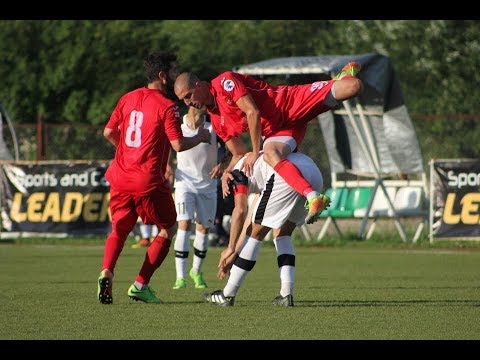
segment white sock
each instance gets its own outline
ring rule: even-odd
[[[196,231],[193,245],[194,249],[194,254],[192,267],[193,273],[197,274],[201,272],[202,266],[205,260],[207,249],[208,251],[208,233],[203,235],[200,231]]]
[[[274,242],[277,253],[277,258],[278,262],[283,261],[287,263],[278,267],[279,269],[281,285],[280,295],[284,297],[288,295],[293,295],[294,284],[295,268],[294,264],[295,258],[295,253],[292,241],[291,236],[280,236],[275,239]]]
[[[310,200],[314,198],[319,196],[320,194],[320,193],[316,191],[312,191],[308,193],[307,196],[307,200]]]
[[[251,265],[249,269],[241,268],[234,263],[230,271],[230,275],[227,283],[223,291],[224,295],[228,297],[235,296],[244,280],[247,274],[252,270],[259,252],[262,242],[256,239],[249,237],[247,237],[245,244],[239,254],[239,257],[243,259],[243,260],[247,260],[247,264]]]
[[[102,276],[106,277],[113,278],[113,273],[108,269],[103,269],[101,272]]]
[[[174,245],[175,255],[176,277],[179,278],[185,278],[188,260],[188,254],[190,246],[190,235],[191,231],[178,230],[176,236]]]
[[[147,287],[146,284],[143,284],[137,281],[134,282],[134,286],[135,286],[137,290],[142,290],[146,288]]]

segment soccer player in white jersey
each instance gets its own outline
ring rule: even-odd
[[[239,226],[231,235],[229,245],[222,253],[219,263],[219,278],[224,278],[228,272],[230,273],[227,283],[223,290],[217,290],[211,293],[205,293],[203,297],[207,302],[222,306],[233,306],[238,291],[248,273],[253,269],[262,241],[271,229],[274,229],[274,242],[276,250],[281,283],[280,293],[273,301],[273,305],[284,306],[294,306],[293,295],[295,267],[295,254],[291,236],[295,227],[304,224],[306,212],[305,198],[292,188],[266,163],[261,155],[255,163],[253,175],[247,178],[241,170],[245,157],[239,161],[232,172],[232,178],[235,206],[231,221],[241,222],[242,216],[234,213],[239,205],[241,209],[239,213],[244,213],[248,192],[254,192],[259,193],[258,200],[252,204],[251,213],[246,224],[245,236],[240,235]],[[315,190],[320,192],[323,187],[323,177],[318,167],[311,158],[303,153],[289,153],[287,159],[297,166],[304,176],[312,185]]]
[[[193,263],[189,275],[194,282],[196,288],[206,288],[207,285],[203,277],[202,268],[208,248],[208,239],[209,229],[214,225],[217,203],[217,179],[221,175],[220,166],[217,162],[217,136],[210,123],[206,121],[207,113],[203,110],[189,107],[188,113],[184,115],[181,127],[184,137],[196,136],[200,127],[211,131],[211,143],[203,143],[186,151],[177,153],[177,163],[175,173],[175,201],[177,213],[178,229],[174,245],[175,255],[176,279],[173,289],[181,289],[186,287],[186,274],[190,245],[190,238],[193,221],[195,224],[195,235],[193,243]]]

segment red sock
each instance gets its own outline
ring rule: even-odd
[[[148,248],[146,252],[144,262],[140,271],[135,280],[143,284],[148,284],[152,275],[160,266],[167,255],[171,244],[171,240],[160,236],[157,236],[152,242]]]
[[[309,192],[313,191],[311,184],[309,184],[295,165],[289,161],[284,159],[273,168],[291,187],[304,196],[306,196]]]
[[[104,254],[103,258],[102,269],[109,269],[113,273],[117,261],[123,249],[128,233],[120,235],[113,231],[107,238],[105,243]]]

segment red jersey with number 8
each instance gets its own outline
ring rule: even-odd
[[[134,195],[146,195],[156,188],[165,187],[166,191],[170,192],[170,188],[164,176],[171,147],[170,141],[182,138],[180,122],[180,114],[178,106],[157,89],[139,88],[122,96],[116,106],[106,126],[111,129],[120,129],[120,138],[114,159],[107,170],[106,177],[109,182],[117,191]]]

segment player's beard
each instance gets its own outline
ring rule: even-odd
[[[174,81],[173,81],[170,79],[168,79],[166,86],[166,96],[171,99],[175,101],[178,101],[178,99],[174,91]]]

